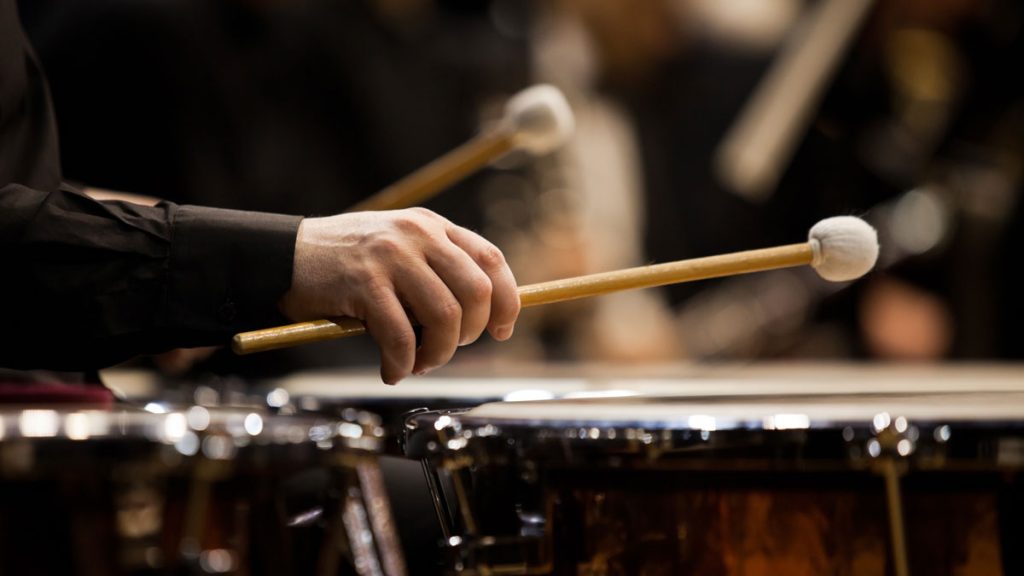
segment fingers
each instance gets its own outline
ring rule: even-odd
[[[416,338],[411,323],[392,286],[384,283],[368,288],[367,304],[364,316],[367,329],[376,342],[381,353],[381,378],[387,384],[394,384],[412,374],[416,352]]]
[[[451,224],[447,230],[448,237],[454,244],[463,250],[490,279],[491,287],[489,314],[489,319],[486,325],[489,332],[496,340],[507,340],[511,335],[521,307],[515,279],[500,250],[482,237],[466,229]]]
[[[423,208],[389,212],[351,214],[304,220],[297,235],[292,286],[280,300],[280,309],[293,319],[323,317],[352,316],[363,320],[381,350],[381,376],[386,383],[395,383],[413,373],[422,373],[448,362],[458,345],[475,341],[485,328],[499,341],[509,338],[520,307],[515,281],[500,251],[481,237]],[[422,345],[418,349],[406,306],[423,327]]]
[[[431,268],[424,264],[419,266],[411,266],[401,271],[401,279],[397,282],[399,295],[410,307],[413,314],[422,328],[421,346],[416,352],[416,359],[413,372],[420,375],[445,364],[452,358],[459,343],[463,316],[463,306],[450,289]]]
[[[427,234],[422,237],[422,264],[416,264],[414,259],[406,262],[402,268],[394,270],[393,277],[398,297],[407,305],[422,328],[422,344],[415,354],[413,373],[422,374],[447,363],[453,356],[457,347],[475,341],[486,327],[497,340],[510,338],[520,306],[515,280],[500,251],[483,238],[436,215],[431,215],[432,221],[443,224],[441,234]]]
[[[471,343],[477,339],[488,324],[490,317],[492,290],[492,280],[464,250],[444,238],[436,249],[426,254],[428,263],[447,286],[460,305],[461,311],[461,324],[458,344],[462,346]]]

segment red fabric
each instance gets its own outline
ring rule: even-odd
[[[61,383],[0,383],[0,404],[85,404],[109,406],[113,404],[114,397],[109,390],[99,385],[73,385]]]

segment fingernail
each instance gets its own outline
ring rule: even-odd
[[[424,376],[430,372],[430,370],[428,369],[421,369],[415,372],[416,377],[417,376]]]
[[[514,325],[507,325],[496,329],[495,335],[498,340],[506,340],[512,336],[514,329]]]

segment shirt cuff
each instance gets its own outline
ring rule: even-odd
[[[165,325],[214,334],[226,334],[284,323],[286,319],[279,312],[278,301],[291,285],[295,244],[301,217],[190,206],[176,206],[172,218],[172,240],[164,315]]]

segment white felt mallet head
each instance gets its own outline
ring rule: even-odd
[[[809,233],[809,242],[812,246],[814,257],[811,265],[823,279],[838,282],[852,280],[863,276],[873,268],[878,258],[879,248],[876,230],[862,219],[850,216],[842,216],[822,220],[812,227]]]
[[[575,125],[573,113],[565,97],[559,89],[551,85],[541,84],[522,90],[507,101],[503,121],[514,134],[516,147],[538,156],[551,152],[565,143],[572,135]]]

